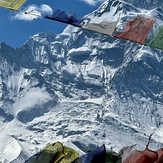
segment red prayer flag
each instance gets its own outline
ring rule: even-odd
[[[158,155],[157,152],[149,150],[150,149],[146,149],[143,151],[133,151],[127,158],[123,163],[153,163],[158,159]]]
[[[115,37],[133,41],[133,42],[137,42],[141,44],[144,44],[147,37],[147,36],[151,30],[155,22],[155,19],[147,17],[148,16],[141,15],[137,15],[137,17],[132,20],[128,21],[127,21],[125,29],[122,33],[115,35]]]
[[[163,163],[163,148],[162,148],[158,150],[157,149],[158,156],[158,160],[154,163]]]

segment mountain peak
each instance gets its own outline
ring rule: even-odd
[[[19,156],[13,162],[22,162],[43,147],[49,142],[59,141],[60,140],[73,142],[83,148],[87,146],[89,148],[104,144],[106,145],[107,149],[118,151],[124,146],[136,144],[139,149],[144,148],[147,143],[149,135],[154,132],[153,138],[150,145],[153,150],[162,146],[163,141],[161,131],[163,130],[162,123],[163,83],[163,75],[162,70],[163,64],[162,51],[127,41],[71,26],[69,26],[60,34],[55,34],[50,32],[40,33],[31,36],[21,48],[14,49],[1,42],[0,52],[2,59],[0,65],[1,72],[0,75],[0,111],[1,115],[0,122],[2,126],[0,130],[4,135],[3,140],[7,140],[8,136],[19,148]],[[148,0],[142,1],[138,4],[138,0],[118,1],[111,1],[105,1],[96,11],[86,16],[95,19],[116,19],[120,16],[125,19],[130,18],[139,13],[148,13],[146,8],[141,9],[140,4],[147,3],[152,5],[160,2]],[[163,23],[161,9],[153,9],[148,12],[157,15],[157,22]],[[5,141],[7,148],[13,146]],[[0,160],[6,159],[3,154]],[[133,1],[133,5],[128,3]]]

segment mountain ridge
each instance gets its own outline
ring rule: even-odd
[[[55,34],[50,32],[40,33],[31,36],[23,46],[15,49],[1,42],[0,51],[0,58],[1,62],[0,67],[1,71],[0,76],[0,111],[1,115],[0,120],[2,127],[1,131],[4,135],[2,140],[9,136],[11,140],[20,145],[21,151],[16,151],[17,157],[11,161],[17,163],[21,162],[37,152],[49,142],[60,141],[68,141],[72,142],[83,149],[91,149],[104,143],[107,149],[119,150],[123,147],[129,145],[137,144],[137,148],[143,149],[147,143],[149,135],[154,132],[150,145],[151,149],[156,149],[162,146],[163,142],[162,135],[163,126],[162,111],[163,96],[162,83],[163,76],[162,69],[162,51],[135,43],[111,37],[94,32],[80,29],[80,28],[69,26],[60,34]],[[122,20],[140,13],[157,14],[159,22],[163,23],[163,19],[159,10],[151,10],[136,8],[133,4],[129,4],[123,1],[105,1],[96,11],[86,16],[96,19],[100,17],[105,18],[105,13],[113,14],[115,20],[121,12]],[[151,4],[159,2],[147,1],[142,1]],[[123,10],[126,4],[130,10]],[[6,157],[4,153],[4,157],[0,156],[0,161]],[[0,153],[4,150],[0,148]],[[139,2],[135,0],[133,3]]]

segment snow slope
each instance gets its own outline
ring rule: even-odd
[[[4,162],[21,163],[44,147],[48,144],[56,141],[67,142],[76,149],[80,148],[83,152],[88,149],[92,149],[105,143],[107,149],[111,149],[117,152],[123,147],[130,145],[137,144],[136,148],[143,149],[147,143],[149,135],[154,132],[150,146],[151,149],[157,149],[163,145],[163,112],[162,108],[163,98],[163,75],[162,71],[163,61],[163,51],[107,36],[97,33],[69,26],[62,33],[57,35],[50,32],[36,34],[30,37],[24,45],[18,49],[14,49],[4,43],[0,44],[0,129],[1,134],[0,137],[0,161]],[[130,0],[131,4],[126,2],[109,0],[105,2],[95,11],[87,16],[95,20],[105,19],[110,18],[113,14],[115,19],[121,14],[122,21],[118,25],[119,29],[126,19],[131,18],[140,13],[146,14],[150,16],[156,16],[157,20],[155,27],[156,29],[159,24],[163,24],[162,8],[151,8],[159,5],[159,1],[142,1],[142,3],[147,3],[146,8],[140,8],[139,0]]]

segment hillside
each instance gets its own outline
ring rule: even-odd
[[[149,135],[154,132],[150,146],[151,150],[163,146],[163,121],[162,116],[163,112],[162,108],[163,100],[163,73],[162,69],[163,63],[163,51],[141,45],[128,41],[117,39],[93,32],[70,26],[68,26],[61,34],[56,34],[49,32],[36,34],[30,37],[24,45],[20,48],[15,49],[3,43],[0,44],[0,118],[1,130],[0,143],[3,144],[0,148],[0,160],[8,162],[21,163],[44,147],[47,143],[56,141],[71,142],[83,150],[90,149],[105,144],[107,149],[118,151],[125,146],[137,144],[137,148],[141,149],[145,148]],[[147,3],[146,8],[140,8],[138,0],[127,0],[131,3],[115,0],[105,1],[96,11],[87,16],[93,19],[105,18],[107,12],[109,16],[121,12],[121,16],[124,18],[142,13],[150,15],[155,15],[158,22],[163,24],[162,8],[153,8],[150,6],[158,6],[160,1],[142,1]]]

